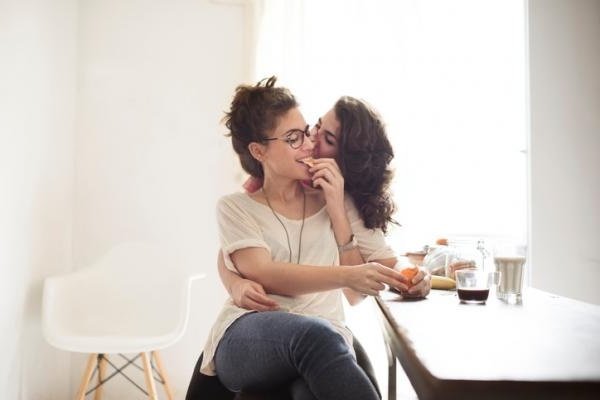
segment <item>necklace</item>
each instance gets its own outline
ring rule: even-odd
[[[266,200],[267,204],[275,217],[283,228],[285,233],[288,247],[289,254],[289,258],[288,262],[291,263],[292,259],[292,253],[289,235],[288,231],[285,226],[283,222],[275,212],[271,205],[268,197],[263,186],[261,190]],[[303,211],[302,222],[300,230],[300,235],[299,240],[297,257],[296,264],[299,264],[300,259],[302,238],[304,224],[305,220],[306,202],[306,197],[304,189],[302,189],[303,195]]]

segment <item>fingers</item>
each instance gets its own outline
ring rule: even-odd
[[[237,284],[232,296],[235,304],[240,307],[251,310],[260,311],[270,311],[279,309],[279,304],[266,295],[263,286],[253,281],[243,280]]]
[[[371,262],[372,263],[363,264],[358,266],[352,267],[352,274],[354,277],[349,282],[352,289],[364,294],[374,296],[379,294],[379,292],[385,289],[387,285],[395,288],[401,291],[407,292],[410,286],[403,282],[401,274],[397,271],[377,263]]]
[[[407,279],[403,276],[397,271],[393,269],[389,268],[377,263],[370,263],[375,266],[376,266],[378,274],[377,280],[390,286],[394,287],[399,290],[408,290]]]
[[[379,295],[379,291],[385,290],[386,286],[381,282],[377,280],[371,280],[366,283],[366,289],[362,291],[363,293],[368,295],[375,296]]]
[[[405,275],[400,275],[400,277],[399,278],[403,285],[406,287],[410,286],[412,284],[410,279],[404,276]]]
[[[340,185],[338,186],[343,186],[344,179],[339,168],[333,159],[318,159],[319,162],[316,161],[315,166],[309,169],[313,176],[313,181],[320,178],[325,180],[330,183]]]
[[[427,274],[421,269],[419,269],[419,270],[415,276],[410,280],[410,283],[413,285],[417,284],[423,280]]]
[[[415,296],[424,297],[428,294],[431,288],[431,275],[424,270],[419,268],[419,271],[413,279],[413,286],[408,289],[408,293]]]
[[[331,188],[332,186],[328,181],[322,178],[317,178],[319,179],[313,179],[313,187],[317,187],[325,190]]]
[[[406,291],[410,288],[409,287],[408,285],[398,280],[392,279],[394,278],[389,278],[382,279],[382,283],[383,282],[389,286],[394,288],[400,291]]]
[[[424,296],[429,293],[430,287],[430,280],[428,279],[423,279],[418,283],[414,285],[408,289],[408,293],[412,295]]]
[[[319,158],[314,160],[314,167],[315,169],[327,167],[340,173],[341,175],[341,171],[335,159],[331,158]]]
[[[318,186],[323,188],[330,187],[334,189],[343,190],[344,184],[343,177],[339,176],[335,176],[329,171],[320,171],[312,176],[313,186]]]
[[[378,263],[371,262],[370,265],[374,265],[377,269],[377,271],[381,274],[394,279],[400,281],[404,282],[406,279],[400,272],[392,268],[389,268],[385,266]]]
[[[250,292],[246,294],[246,298],[265,307],[269,309],[275,309],[279,308],[279,304],[270,298],[265,294],[257,292]]]
[[[325,169],[316,170],[316,171],[313,175],[313,179],[322,178],[326,179],[327,181],[332,182],[335,180],[343,181],[343,177],[339,171],[333,171],[328,168],[323,168]]]
[[[278,307],[269,306],[259,302],[257,302],[249,298],[246,298],[243,303],[243,308],[256,311],[273,311],[278,309]]]

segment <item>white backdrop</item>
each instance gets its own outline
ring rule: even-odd
[[[71,228],[73,201],[73,145],[76,109],[76,57],[77,5],[75,0],[58,0],[50,2],[40,0],[24,1],[0,1],[0,353],[0,398],[8,400],[25,399],[64,399],[69,397],[69,377],[70,355],[47,346],[42,337],[40,319],[42,281],[45,276],[66,272],[72,268],[72,243]]]
[[[248,79],[245,8],[241,2],[223,1],[65,0],[33,1],[1,0],[0,5],[0,313],[1,323],[0,399],[36,400],[73,398],[84,368],[84,357],[53,349],[42,338],[40,328],[42,278],[84,266],[119,241],[147,239],[157,241],[182,254],[188,271],[207,273],[207,278],[193,286],[191,317],[187,333],[179,343],[163,351],[163,360],[173,382],[177,399],[183,399],[195,361],[225,295],[216,275],[217,233],[214,214],[216,198],[239,188],[241,175],[219,122],[236,85]],[[105,399],[141,399],[145,396],[122,378],[115,378],[105,390]]]
[[[84,265],[118,242],[134,239],[146,239],[162,243],[181,255],[187,269],[207,273],[207,278],[194,284],[190,324],[184,338],[174,346],[163,351],[163,358],[175,387],[176,398],[183,398],[196,359],[226,295],[215,272],[218,237],[214,212],[217,198],[240,187],[236,182],[237,161],[231,156],[230,145],[219,122],[237,84],[247,79],[247,64],[244,60],[245,8],[239,5],[208,1],[178,1],[111,0],[81,2],[79,11],[78,104],[77,138],[75,147],[74,222],[73,229],[74,265]],[[143,394],[119,377],[107,390],[107,399],[143,398]],[[75,357],[72,380],[79,380],[80,371],[74,366],[83,364],[82,357]]]

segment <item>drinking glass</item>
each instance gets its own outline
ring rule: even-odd
[[[493,253],[493,257],[495,270],[501,278],[497,286],[496,296],[500,299],[512,304],[522,304],[522,299],[524,274],[526,246],[520,245],[514,241],[505,241],[494,244]]]
[[[526,257],[517,255],[507,256],[495,255],[494,258],[495,269],[501,278],[497,288],[497,297],[500,299],[512,304],[518,304],[522,303],[523,276]]]
[[[461,303],[474,304],[485,304],[486,300],[488,299],[490,288],[494,280],[494,273],[486,272],[474,269],[464,269],[455,271],[457,292]]]

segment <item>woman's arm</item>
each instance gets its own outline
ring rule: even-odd
[[[356,265],[363,264],[365,261],[359,249],[360,241],[357,237],[358,247],[343,249],[344,245],[351,243],[355,234],[345,204],[344,179],[338,166],[335,160],[330,158],[322,158],[315,160],[315,164],[310,171],[313,172],[313,180],[314,184],[322,189],[326,202],[326,208],[330,218],[336,241],[340,250],[340,265]],[[350,289],[346,288],[344,293],[348,301],[351,305],[359,304],[366,296]],[[393,269],[397,262],[396,256],[391,258],[379,259],[374,261]],[[359,235],[360,231],[355,233]]]
[[[268,311],[277,310],[279,307],[278,303],[268,297],[264,289],[260,284],[244,278],[226,268],[222,253],[223,252],[219,252],[218,259],[218,267],[219,275],[224,286],[233,300],[235,305],[242,308],[258,311]]]
[[[235,251],[230,255],[232,261],[243,276],[262,285],[268,293],[291,296],[324,291],[347,287],[355,290],[360,293],[370,295],[377,295],[379,291],[384,289],[384,284],[396,287],[406,287],[403,282],[403,278],[398,272],[377,263],[368,263],[355,266],[335,266],[329,267],[300,265],[273,261],[266,249],[258,247],[250,247]]]
[[[378,254],[387,257],[373,260],[391,268],[396,267],[398,260],[386,243],[383,232],[366,228],[351,200],[345,200],[344,179],[337,164],[333,159],[322,158],[315,161],[314,167],[310,170],[313,174],[313,183],[322,189],[338,246],[342,246],[340,253],[340,265],[357,265],[366,261],[362,254],[372,251],[371,256]],[[408,279],[403,281],[407,286],[395,287],[408,297],[424,297],[430,292],[430,274],[424,269],[420,269],[418,273],[409,283]],[[364,295],[345,288],[344,292],[347,299],[351,305],[357,304],[364,299]],[[353,235],[357,238],[358,246],[353,248],[342,248],[352,241]]]

